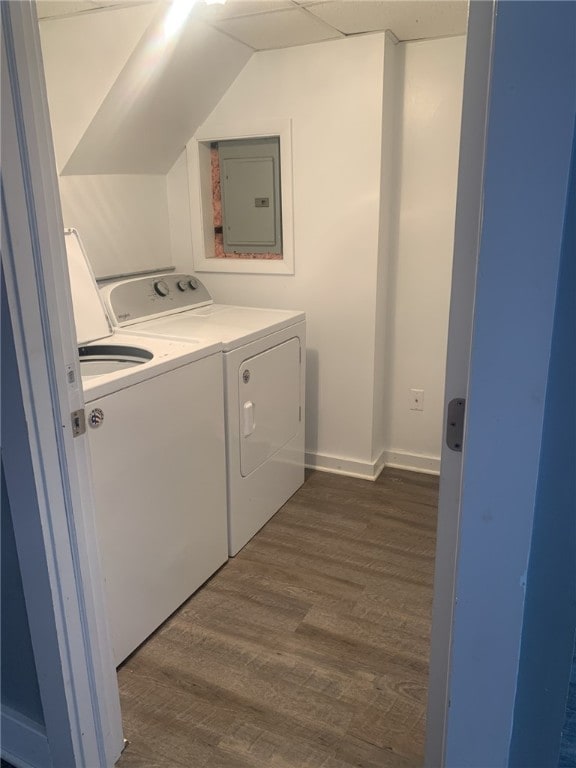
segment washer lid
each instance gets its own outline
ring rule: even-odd
[[[65,238],[75,323],[78,345],[112,336],[111,325],[99,292],[92,269],[89,263],[77,231],[73,229],[65,229]]]

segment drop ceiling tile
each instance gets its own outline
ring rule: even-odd
[[[295,7],[292,0],[227,0],[226,4],[209,4],[204,1],[199,1],[193,10],[193,15],[197,18],[209,23],[221,19],[234,18],[266,12],[275,11],[285,9],[291,9]]]
[[[307,44],[342,37],[338,31],[326,25],[319,19],[298,8],[291,10],[285,10],[214,22],[215,27],[228,34],[256,50],[274,49]]]
[[[400,41],[462,34],[466,34],[468,6],[466,0],[333,0],[329,2],[320,2],[306,5],[306,10],[345,34],[355,34],[390,29]]]

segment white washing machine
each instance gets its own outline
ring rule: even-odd
[[[173,273],[113,283],[101,289],[111,316],[122,332],[179,340],[220,340],[223,346],[226,430],[229,554],[235,555],[304,482],[305,369],[305,316],[303,312],[254,308],[215,304],[202,282],[191,275]],[[156,312],[148,312],[152,303],[156,308]]]
[[[69,264],[80,355],[88,439],[94,482],[96,523],[115,662],[119,664],[226,561],[228,557],[223,383],[221,345],[214,341],[183,342],[113,333],[94,279],[76,232],[68,229],[65,236]]]

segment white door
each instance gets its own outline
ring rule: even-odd
[[[484,155],[493,31],[494,3],[481,1],[470,4],[465,74],[454,250],[445,393],[445,422],[450,401],[467,397],[477,263],[482,207]],[[433,614],[430,666],[425,764],[430,768],[436,768],[444,764],[445,734],[448,706],[449,675],[459,523],[462,451],[449,448],[445,439],[442,448]]]
[[[244,361],[238,370],[241,475],[245,478],[285,445],[297,434],[300,420],[300,340],[296,337]]]

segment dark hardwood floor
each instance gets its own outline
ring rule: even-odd
[[[118,670],[125,735],[130,742],[118,764],[119,768],[402,768],[422,765],[438,485],[436,477],[386,469],[376,483],[316,472],[309,473],[305,484],[268,524]]]

